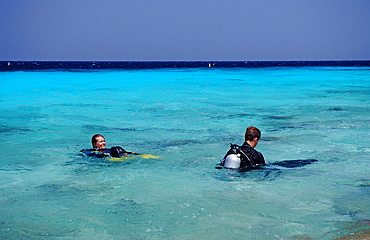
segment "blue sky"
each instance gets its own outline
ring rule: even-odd
[[[198,61],[203,60],[250,61],[273,60],[370,60],[370,0],[212,0],[107,0],[103,1],[91,0],[0,0],[0,35],[1,39],[0,50],[0,60],[42,60],[143,61]]]

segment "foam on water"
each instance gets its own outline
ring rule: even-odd
[[[80,71],[0,72],[2,91],[0,98],[0,130],[2,134],[0,178],[0,239],[50,238],[86,239],[332,239],[366,229],[370,218],[370,178],[368,173],[370,113],[370,72],[368,68],[340,67],[286,67],[249,69],[181,69]],[[245,128],[252,125],[262,129],[262,138],[257,148],[271,162],[293,159],[319,159],[316,163],[296,168],[273,166],[260,170],[245,172],[215,169],[216,165],[228,149],[230,141],[241,145]],[[89,147],[89,140],[94,133],[103,133],[109,146],[119,145],[130,151],[161,156],[161,159],[137,159],[115,162],[78,156],[78,150]]]

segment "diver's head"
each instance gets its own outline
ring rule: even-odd
[[[259,140],[261,136],[261,133],[259,129],[255,127],[251,126],[247,128],[245,134],[245,142],[247,142],[250,146],[254,148],[256,146],[257,146]]]
[[[95,134],[92,138],[91,140],[93,148],[106,148],[106,144],[104,136],[100,134]]]

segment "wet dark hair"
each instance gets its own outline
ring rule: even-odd
[[[259,129],[255,127],[251,126],[247,128],[245,134],[245,141],[253,141],[253,139],[257,138],[259,140],[261,136],[261,133]]]
[[[103,137],[104,139],[104,136],[100,134],[96,134],[92,136],[91,142],[93,147],[95,147],[95,145],[94,145],[97,141],[97,139],[95,138],[99,137]]]

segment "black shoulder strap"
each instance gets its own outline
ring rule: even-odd
[[[243,154],[243,155],[248,162],[249,162],[252,167],[256,166],[255,165],[253,161],[253,160],[250,159],[246,153],[243,153],[245,152],[240,149],[240,153]]]

